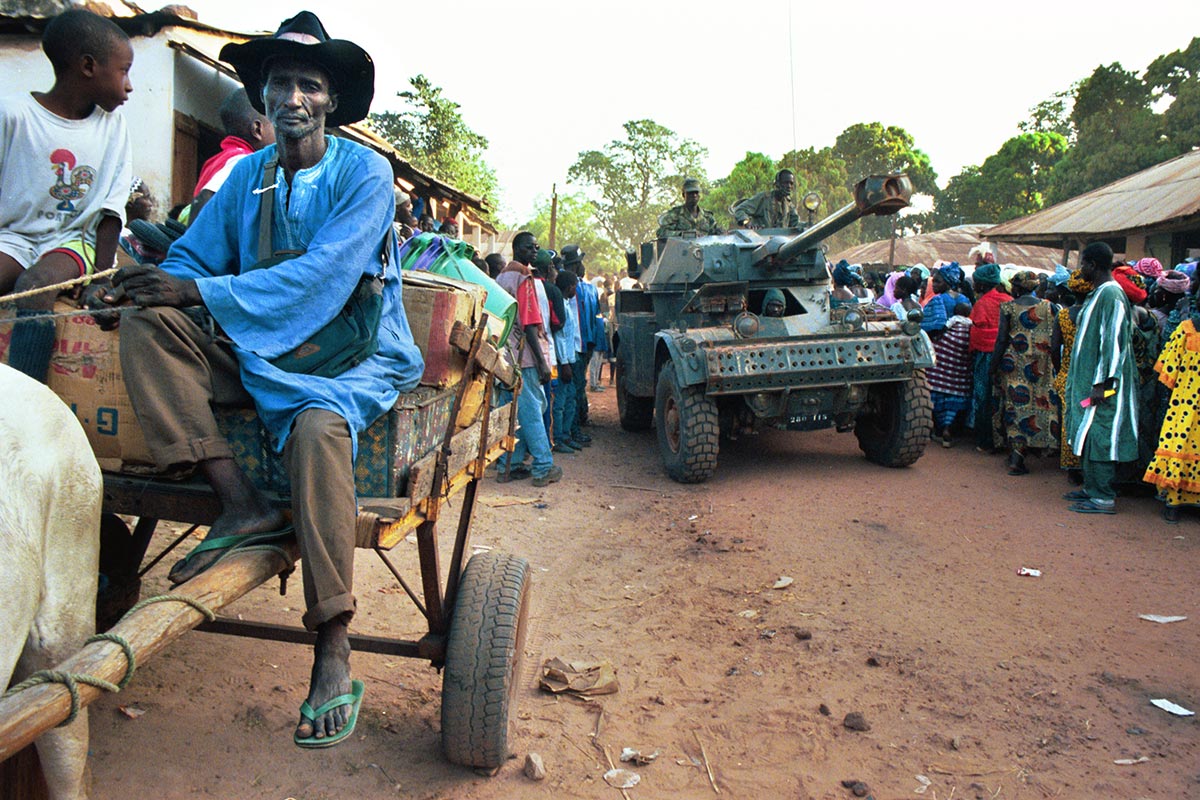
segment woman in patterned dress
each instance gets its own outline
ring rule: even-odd
[[[1060,399],[1060,414],[1063,400],[1076,328],[1076,320],[1084,301],[1094,288],[1093,284],[1082,277],[1079,269],[1072,271],[1066,286],[1074,298],[1074,302],[1068,307],[1064,307],[1059,310],[1056,321],[1058,325],[1061,348],[1051,355],[1060,355],[1058,367],[1054,381],[1054,388]],[[1079,473],[1081,466],[1079,457],[1075,455],[1065,437],[1060,437],[1060,467],[1069,472]]]
[[[1145,472],[1144,480],[1156,486],[1159,498],[1164,502],[1163,517],[1169,523],[1178,523],[1181,506],[1200,507],[1200,383],[1200,312],[1194,291],[1181,302],[1182,308],[1171,315],[1182,317],[1182,322],[1174,329],[1155,366],[1160,382],[1171,391],[1155,453]]]
[[[1050,301],[1037,298],[1033,293],[1039,283],[1036,274],[1028,270],[1015,274],[1011,280],[1014,300],[1000,305],[1000,323],[992,364],[997,392],[993,422],[997,438],[1007,443],[1009,451],[1008,467],[1010,476],[1028,474],[1025,457],[1031,451],[1057,451],[1060,444],[1061,421],[1059,415],[1060,399],[1053,386],[1054,369],[1051,353],[1060,346],[1055,318],[1058,311]]]

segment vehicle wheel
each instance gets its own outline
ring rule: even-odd
[[[656,386],[655,409],[659,447],[666,471],[671,478],[682,483],[698,483],[707,480],[716,469],[719,443],[719,423],[716,403],[705,395],[701,387],[679,387],[673,364],[668,361],[661,369]]]
[[[889,467],[905,467],[914,463],[921,457],[930,438],[933,426],[932,404],[923,371],[918,371],[907,381],[876,385],[870,389],[872,396],[868,403],[869,411],[859,417],[855,427],[855,434],[861,448],[868,460]]]
[[[642,431],[649,430],[653,424],[654,399],[635,396],[627,392],[625,386],[625,368],[622,360],[618,357],[616,361],[616,371],[615,380],[617,404],[621,427],[627,431]]]
[[[524,643],[528,605],[529,564],[522,558],[489,552],[472,555],[463,573],[454,607],[449,634],[443,676],[441,719],[443,749],[448,760],[455,764],[486,769],[498,769],[509,758],[508,738],[510,719],[515,701],[518,666]]]

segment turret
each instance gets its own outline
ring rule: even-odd
[[[905,174],[869,176],[855,185],[853,202],[834,212],[793,237],[774,236],[753,252],[752,261],[757,264],[767,260],[788,261],[861,218],[870,215],[891,215],[908,206],[912,193],[912,183]]]

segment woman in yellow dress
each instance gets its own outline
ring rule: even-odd
[[[1155,454],[1144,475],[1144,480],[1158,487],[1158,497],[1164,501],[1163,518],[1170,523],[1178,523],[1181,506],[1200,506],[1200,373],[1200,314],[1195,293],[1181,301],[1181,321],[1166,344],[1155,366],[1160,382],[1171,391]]]

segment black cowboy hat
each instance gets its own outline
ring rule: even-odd
[[[578,245],[571,244],[563,247],[562,254],[564,264],[572,264],[581,262],[586,254],[581,251]]]
[[[328,74],[338,98],[338,108],[326,118],[326,126],[334,127],[359,121],[367,116],[374,93],[374,65],[370,56],[361,47],[347,40],[331,39],[316,15],[306,10],[283,22],[273,36],[250,40],[241,44],[226,44],[220,52],[220,59],[232,65],[243,82],[252,106],[258,111],[265,114],[263,99],[264,68],[272,58],[285,57],[316,65]]]

